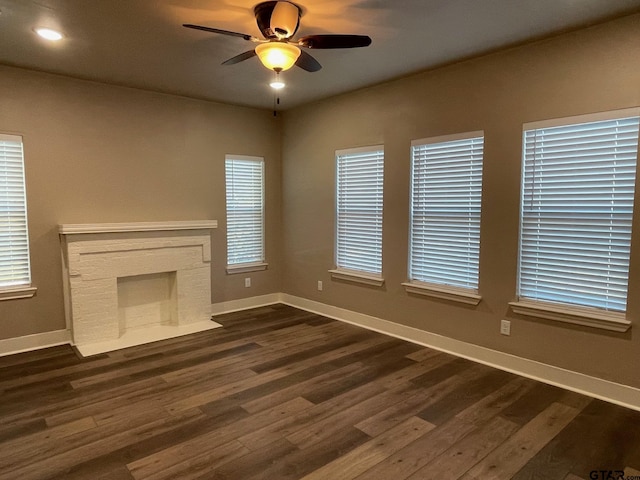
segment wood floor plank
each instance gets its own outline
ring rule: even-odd
[[[498,480],[506,478],[511,478],[552,439],[578,415],[579,410],[559,403],[553,403],[519,430],[498,448],[471,469],[464,478],[488,480]]]
[[[509,420],[524,425],[554,402],[556,402],[563,395],[563,390],[557,387],[540,383],[536,383],[532,389],[506,409],[501,413]]]
[[[444,357],[450,360],[456,359],[454,356],[431,348],[426,347],[422,349],[411,353],[407,355],[407,357],[417,362],[422,362],[429,359],[437,357]]]
[[[59,441],[45,443],[46,449],[42,448],[38,449],[35,456],[33,450],[26,455],[12,456],[11,451],[7,451],[7,456],[0,465],[0,479],[32,478],[31,479],[59,478],[75,468],[82,468],[83,463],[88,459],[100,457],[104,451],[109,452],[137,442],[141,438],[160,434],[173,429],[177,425],[184,424],[187,418],[176,417],[171,419],[162,418],[133,429],[117,429],[109,427],[98,427],[67,438],[64,442]],[[99,472],[105,466],[97,464],[95,472]],[[188,419],[193,420],[194,416],[190,414]]]
[[[447,377],[441,377],[440,371],[435,374],[436,378],[442,379],[439,383],[428,381],[429,387],[416,386],[413,381],[409,382],[416,387],[407,398],[399,402],[388,405],[378,413],[372,413],[363,420],[354,425],[371,436],[376,436],[408,418],[417,414],[431,405],[439,401],[451,392],[463,385],[476,376],[479,366],[473,366],[458,374]],[[434,372],[440,369],[436,368]]]
[[[442,354],[433,355],[426,359],[420,360],[415,360],[410,353],[406,358],[415,361],[404,368],[390,372],[375,381],[388,388],[393,388],[401,384],[405,383],[425,374],[451,361],[451,356]]]
[[[104,425],[121,422],[125,422],[132,427],[138,425],[145,423],[145,417],[148,417],[149,412],[153,412],[157,416],[163,416],[167,415],[160,402],[153,400],[145,400],[137,402],[130,402],[117,408],[111,408],[108,410],[95,411],[91,418],[95,421],[96,425]]]
[[[143,469],[133,469],[130,475],[137,480],[193,480],[204,476],[211,475],[218,468],[226,463],[241,457],[251,452],[246,447],[236,440],[233,440],[225,444],[213,448],[206,452],[173,465],[155,469],[155,473],[147,475]]]
[[[284,437],[307,429],[311,426],[338,413],[353,407],[366,408],[362,403],[375,397],[380,399],[379,395],[386,391],[383,387],[374,382],[358,387],[311,408],[285,418],[261,428],[257,428],[247,434],[240,437],[240,441],[251,449],[255,449],[265,443],[269,443],[280,437]]]
[[[192,395],[186,397],[171,404],[167,409],[171,412],[177,412],[212,403],[241,392],[246,392],[281,379],[285,377],[289,377],[299,371],[298,368],[281,368],[283,369],[274,370],[262,375],[236,381],[225,385]]]
[[[329,342],[314,346],[303,348],[296,352],[289,351],[287,354],[275,359],[258,364],[251,367],[256,373],[262,373],[294,363],[306,360],[340,348],[355,344],[360,340],[364,340],[366,335],[355,335],[338,337]]]
[[[404,422],[380,435],[348,453],[305,476],[303,480],[323,480],[329,478],[339,478],[343,480],[350,480],[373,467],[400,449],[432,430],[436,426],[416,417],[411,417]]]
[[[168,385],[160,378],[152,378],[137,382],[120,385],[110,385],[96,391],[85,391],[81,394],[73,390],[67,392],[63,395],[43,395],[18,404],[12,403],[5,403],[6,398],[0,398],[3,423],[8,424],[34,418],[45,418],[65,412],[71,412],[78,408],[100,402],[104,402],[105,406],[111,402],[115,403],[122,402],[129,402],[134,398],[139,398],[148,395],[157,395]],[[61,423],[86,416],[85,413],[62,421]]]
[[[175,385],[190,385],[200,383],[203,379],[221,377],[219,376],[233,374],[242,370],[249,371],[254,362],[258,361],[263,355],[270,355],[270,352],[254,351],[249,351],[231,358],[220,359],[202,362],[196,365],[184,368],[160,375],[165,382]],[[253,375],[257,375],[253,371]]]
[[[449,393],[439,400],[421,411],[418,416],[434,424],[441,424],[458,413],[499,389],[515,377],[511,374],[486,367],[485,372],[477,377]]]
[[[91,480],[134,480],[130,473],[126,467],[127,466],[119,465],[113,468],[103,469],[98,472],[94,472],[91,477]],[[66,475],[64,477],[65,480],[82,480],[88,477],[77,477]]]
[[[311,391],[305,394],[305,398],[315,403],[320,403],[328,400],[344,392],[370,382],[414,364],[414,361],[403,357],[405,352],[409,349],[401,348],[403,349],[391,349],[381,358],[367,362],[365,368],[356,375],[341,378],[329,383],[316,385]]]
[[[361,445],[370,440],[370,437],[355,428],[348,426],[334,434],[329,438],[314,445],[313,449],[301,450],[295,450],[279,458],[270,465],[250,477],[249,480],[297,480],[338,458],[342,457]]]
[[[256,373],[249,369],[238,369],[234,368],[228,369],[220,367],[214,371],[202,376],[198,378],[193,378],[177,379],[167,382],[167,388],[156,398],[167,408],[174,403],[187,397],[205,392],[215,388],[219,388],[256,377]]]
[[[459,358],[455,358],[450,362],[448,362],[411,380],[411,382],[420,387],[428,388],[470,368],[477,365],[465,359]]]
[[[229,462],[216,469],[213,473],[198,478],[204,480],[231,480],[251,478],[255,472],[259,472],[265,469],[273,463],[273,458],[281,458],[292,452],[296,451],[296,447],[284,439],[280,439],[265,445],[259,449]]]
[[[0,452],[0,468],[7,468],[19,458],[22,456],[28,459],[33,453],[33,445],[41,444],[47,442],[53,442],[60,441],[66,437],[98,427],[95,421],[92,417],[87,417],[64,424],[58,425],[52,428],[48,428],[44,430],[3,443],[3,451],[10,452],[10,455],[6,456]],[[40,456],[46,456],[48,452],[44,449],[40,449]]]
[[[85,456],[78,462],[65,471],[65,478],[72,478],[76,479],[93,478],[98,472],[107,471],[157,453],[175,444],[191,440],[218,428],[222,427],[246,417],[246,411],[243,416],[237,414],[241,409],[232,409],[216,417],[203,416],[197,409],[191,412],[183,412],[181,417],[176,418],[170,417],[158,429],[155,422],[150,423],[138,429],[135,437],[128,439],[130,443],[121,440],[116,444],[112,444],[114,448],[97,451]],[[109,442],[108,438],[104,441]]]
[[[37,432],[39,432],[47,428],[47,422],[42,418],[38,418],[33,420],[29,419],[27,420],[0,425],[0,444]]]
[[[266,347],[287,348],[321,338],[335,338],[341,335],[347,336],[356,335],[362,335],[366,332],[350,331],[346,331],[334,322],[314,328],[310,328],[306,323],[302,323],[296,324],[284,329],[273,331],[252,337],[259,345]]]
[[[404,388],[385,391],[356,405],[352,406],[307,426],[304,430],[299,430],[286,436],[287,439],[299,447],[305,449],[310,447],[316,443],[330,437],[335,432],[340,430],[346,424],[353,424],[361,421],[369,416],[375,414],[387,405],[392,405],[401,401],[413,393],[413,387],[409,385]]]
[[[377,480],[384,479],[403,480],[412,475],[466,436],[476,428],[475,426],[454,417],[454,418],[417,439],[357,477],[357,480]]]
[[[297,383],[288,387],[285,387],[274,392],[242,404],[242,407],[250,413],[254,413],[274,406],[296,397],[301,396],[308,399],[308,395],[312,393],[318,385],[332,384],[347,376],[360,374],[365,368],[362,364],[356,363],[339,368]]]
[[[563,480],[586,480],[579,477],[577,476],[571,473],[570,473],[566,475]]]
[[[130,384],[126,384],[121,388],[108,389],[88,395],[78,394],[73,398],[58,404],[58,408],[45,408],[36,411],[45,419],[47,424],[51,427],[89,416],[99,415],[104,412],[113,412],[118,409],[144,401],[150,401],[167,391],[168,385],[159,378],[153,378]]]
[[[576,417],[574,421],[565,428],[519,471],[514,477],[520,480],[536,478],[538,471],[546,471],[551,475],[560,476],[569,472],[581,477],[588,478],[592,470],[621,470],[632,462],[633,449],[640,444],[640,431],[632,426],[635,412],[595,400],[587,405]]]
[[[0,388],[7,389],[18,386],[24,386],[43,381],[54,382],[63,377],[63,381],[67,381],[88,376],[92,376],[98,373],[109,370],[118,370],[126,366],[127,360],[119,361],[115,361],[108,355],[104,355],[99,359],[91,361],[84,361],[79,359],[74,363],[58,368],[51,368],[28,375],[21,376],[0,382]],[[68,353],[71,354],[76,355],[72,352]]]
[[[227,443],[255,429],[272,423],[313,406],[310,402],[301,398],[297,398],[278,407],[255,414],[219,428],[210,430],[185,441],[176,443],[161,451],[132,462],[127,465],[132,473],[143,478],[148,475],[155,474],[159,471],[176,464],[201,455],[220,445]]]
[[[72,349],[69,345],[59,345],[61,346],[50,347],[45,349],[9,355],[0,356],[0,373],[6,368],[5,373],[9,373],[13,376],[14,369],[23,365],[29,364],[31,362],[36,362],[41,365],[47,365],[50,360],[60,357],[75,356]],[[0,379],[4,378],[0,375]]]
[[[255,342],[249,342],[241,340],[206,348],[195,352],[190,352],[174,355],[169,365],[166,360],[168,356],[157,354],[150,357],[146,357],[144,363],[137,357],[134,362],[129,361],[130,366],[123,365],[119,368],[110,370],[100,374],[93,373],[89,376],[70,381],[73,388],[78,389],[126,376],[137,378],[159,376],[205,362],[209,362],[221,358],[226,358],[260,348]]]
[[[479,425],[496,415],[500,413],[529,392],[535,386],[536,382],[523,377],[515,377],[509,382],[483,398],[470,407],[456,414],[456,417],[473,424]]]
[[[441,480],[454,480],[460,478],[471,468],[483,459],[496,448],[509,438],[520,426],[500,417],[495,417],[482,427],[475,430],[430,462],[410,476],[407,480],[424,480],[428,479]]]
[[[67,346],[62,347],[56,347],[56,355],[45,358],[40,358],[29,356],[29,354],[19,354],[29,358],[24,361],[17,364],[0,369],[0,383],[34,375],[54,369],[58,369],[78,364],[79,360],[71,348]],[[105,356],[98,356],[82,360],[88,364],[99,361]]]

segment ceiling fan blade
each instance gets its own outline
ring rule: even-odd
[[[315,49],[331,49],[352,48],[365,47],[370,45],[372,41],[370,37],[363,35],[328,34],[322,34],[320,35],[311,35],[303,37],[298,41],[298,45],[308,48]]]
[[[231,65],[236,64],[253,57],[256,56],[255,50],[250,50],[243,53],[233,57],[223,62],[222,65]]]
[[[306,52],[301,50],[300,56],[298,58],[295,64],[296,66],[301,68],[306,71],[311,72],[316,72],[322,68],[321,64],[312,56]]]
[[[183,24],[184,27],[203,31],[231,36],[239,37],[245,40],[250,41],[257,41],[259,40],[250,35],[241,33],[224,30],[215,28],[197,25],[191,24]]]

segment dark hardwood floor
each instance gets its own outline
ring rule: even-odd
[[[640,478],[640,413],[630,410],[286,306],[278,305],[216,317],[224,328],[80,360],[69,345],[0,358],[0,479],[149,479],[301,479],[359,480],[446,479],[545,479]]]

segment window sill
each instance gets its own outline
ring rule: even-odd
[[[257,271],[262,271],[267,269],[268,263],[259,262],[261,263],[251,263],[232,265],[227,265],[226,270],[227,274],[236,274],[252,272]]]
[[[373,286],[381,287],[384,283],[384,278],[370,274],[349,270],[338,269],[328,270],[332,278]]]
[[[481,302],[482,297],[468,289],[420,282],[406,282],[401,284],[405,287],[406,292],[409,293],[433,297],[476,306]]]
[[[8,288],[0,288],[0,301],[7,300],[19,299],[28,298],[32,298],[35,294],[38,288],[34,287],[20,286],[22,287]]]
[[[509,303],[514,313],[529,316],[562,322],[575,324],[612,331],[621,332],[626,332],[631,326],[631,321],[627,320],[623,313],[614,313],[602,311],[595,309],[575,307],[552,304],[544,302],[526,301],[515,301]]]

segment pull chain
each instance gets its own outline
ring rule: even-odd
[[[274,90],[274,95],[273,114],[275,118],[277,115],[277,108],[280,104],[280,98],[277,92],[282,89],[286,85],[280,79],[279,75],[280,71],[276,69],[275,72],[275,76],[274,80],[269,84]]]

